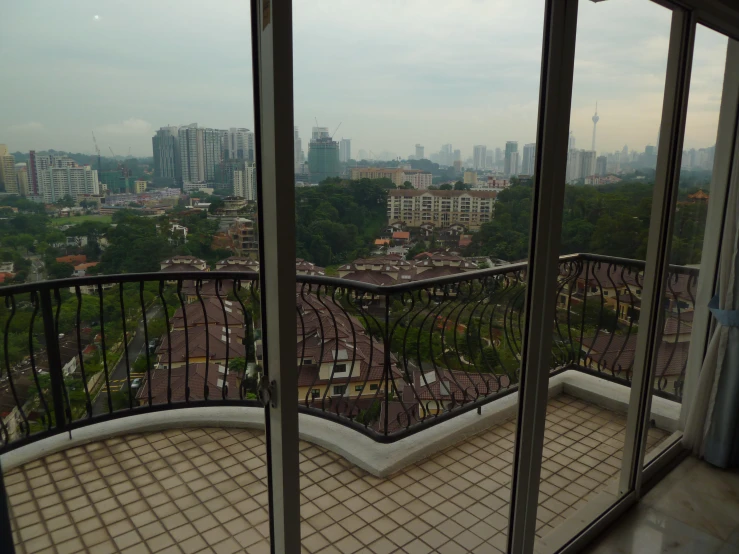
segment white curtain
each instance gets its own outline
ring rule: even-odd
[[[739,196],[737,183],[733,181],[729,194],[723,238],[720,255],[719,283],[717,295],[712,301],[715,326],[700,373],[696,390],[684,392],[694,395],[687,418],[683,439],[684,446],[700,457],[706,457],[707,461],[723,467],[737,464],[739,460],[732,460],[733,435],[738,431],[727,428],[739,420],[739,369],[739,328],[733,325],[739,305],[739,281],[737,273],[739,238],[739,227],[737,223]],[[709,274],[699,278],[712,278]]]

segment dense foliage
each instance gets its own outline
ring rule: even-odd
[[[349,261],[369,254],[369,246],[386,225],[386,189],[377,181],[363,179],[342,183],[328,182],[315,187],[296,189],[296,238],[297,255],[321,266]]]
[[[635,182],[596,187],[567,185],[565,194],[561,243],[561,254],[586,252],[628,258],[644,259],[646,255],[647,241],[651,210],[653,184]],[[467,255],[485,255],[510,261],[527,258],[532,200],[531,185],[517,184],[497,194],[493,221],[483,224],[467,250]],[[685,203],[689,190],[682,189],[675,219],[671,262],[678,264],[694,264],[700,261],[707,206],[703,203]]]

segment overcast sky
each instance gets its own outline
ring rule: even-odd
[[[528,143],[535,139],[544,0],[461,0],[456,2],[423,0],[294,0],[295,118],[306,148],[314,118],[333,131],[341,123],[335,138],[351,138],[354,156],[362,149],[408,156],[417,142],[425,145],[427,157],[447,142],[471,156],[473,144],[502,147],[508,139]],[[103,153],[151,156],[151,136],[157,127],[195,122],[208,128],[253,127],[248,2],[244,0],[162,0],[90,1],[31,0],[5,3],[0,41],[0,143],[7,143],[11,151],[55,149],[93,153],[92,130]],[[599,112],[597,150],[603,152],[628,147],[639,150],[656,142],[663,92],[670,19],[669,11],[646,0],[612,0],[598,3],[582,1],[580,7],[571,128],[580,148],[590,148],[595,101]],[[727,39],[700,28],[696,48],[686,148],[714,145]]]

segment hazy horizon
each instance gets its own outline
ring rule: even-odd
[[[471,157],[473,144],[503,148],[508,139],[523,144],[535,141],[544,0],[442,3],[339,0],[315,3],[294,1],[295,118],[306,152],[314,120],[336,132],[335,139],[351,138],[353,158],[362,149],[376,153],[387,150],[407,159],[417,142],[424,145],[427,159],[445,143]],[[0,54],[6,74],[13,76],[0,91],[0,122],[0,139],[12,152],[51,149],[93,154],[92,131],[103,154],[146,156],[151,156],[151,137],[158,127],[193,123],[212,128],[253,127],[249,11],[248,1],[224,0],[207,6],[170,1],[151,4],[139,0],[109,5],[86,0],[73,3],[9,4],[4,11],[6,26],[0,38]],[[638,151],[656,143],[661,110],[671,12],[646,0],[620,0],[611,2],[580,4],[571,127],[579,148],[590,149],[593,112],[598,101],[597,151],[619,151],[625,144]],[[685,149],[714,145],[727,39],[702,27],[697,35]]]

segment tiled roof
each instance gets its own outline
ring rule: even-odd
[[[189,327],[185,330],[174,330],[170,331],[172,347],[171,358],[172,363],[185,363],[187,358],[186,354],[189,350],[189,359],[204,357],[208,354],[210,360],[225,360],[227,351],[225,327],[210,325],[206,326]],[[242,342],[245,336],[245,329],[229,328],[228,356],[230,360],[236,357],[244,357],[247,352]],[[169,340],[166,333],[157,351],[160,365],[167,365],[169,361]],[[206,332],[208,336],[208,344],[206,349]],[[189,346],[186,350],[186,339]]]
[[[229,327],[238,326],[242,326],[244,322],[244,316],[240,305],[236,302],[231,301],[226,298],[227,292],[221,294],[221,300],[213,296],[203,297],[203,305],[198,301],[190,304],[186,304],[184,311],[181,307],[176,310],[171,320],[174,327],[184,327],[184,316],[186,316],[188,328],[193,326],[206,325],[223,325],[227,322]],[[204,313],[203,306],[205,306],[205,311]]]
[[[188,401],[205,399],[204,391],[205,387],[206,363],[195,363],[187,367],[173,368],[171,372],[167,369],[157,369],[151,372],[151,381],[145,379],[136,396],[137,400],[144,405],[148,405],[149,386],[152,386],[152,404],[167,403],[167,396],[168,380],[171,379],[171,402],[184,402],[186,398],[185,391],[189,384],[190,391]],[[226,373],[224,364],[209,363],[207,368],[208,378],[208,399],[218,400],[223,398],[223,386]],[[239,376],[230,369],[227,376],[226,399],[239,399]]]

